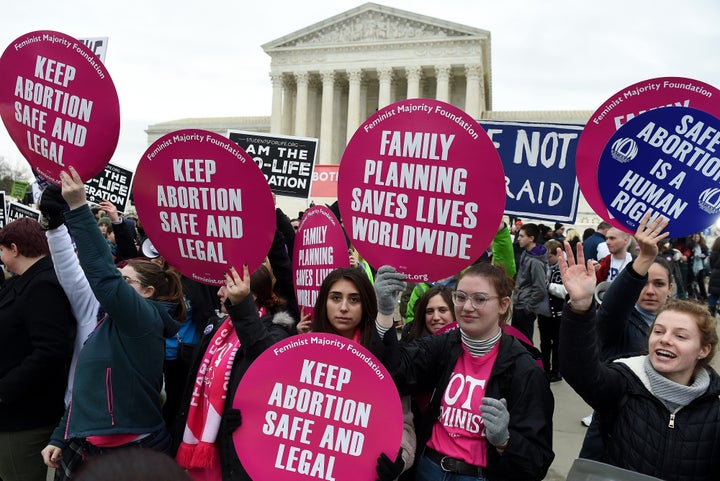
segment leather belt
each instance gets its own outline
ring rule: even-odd
[[[482,467],[469,464],[464,461],[444,455],[426,446],[424,453],[426,457],[435,463],[445,472],[466,476],[473,476],[481,479],[485,479],[484,469]]]

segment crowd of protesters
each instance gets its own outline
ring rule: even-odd
[[[312,317],[302,314],[294,296],[291,255],[299,222],[276,208],[276,232],[264,263],[254,271],[229,266],[219,290],[182,277],[146,240],[139,218],[122,218],[109,201],[90,209],[81,178],[72,168],[61,174],[62,188],[48,187],[40,199],[41,222],[22,217],[0,230],[0,258],[8,274],[0,291],[0,476],[3,481],[46,480],[48,466],[56,479],[99,479],[97,472],[121,469],[125,453],[154,453],[143,462],[146,475],[168,460],[174,461],[153,479],[175,471],[174,479],[251,480],[233,445],[233,433],[243,425],[242,413],[231,405],[245,371],[267,348],[280,340],[310,332],[335,334],[361,344],[386,365],[402,399],[404,430],[399,452],[377,453],[377,480],[543,480],[552,462],[554,398],[549,384],[566,380],[594,410],[580,456],[664,479],[718,479],[720,465],[720,379],[709,365],[717,348],[714,317],[720,295],[720,242],[708,245],[700,232],[686,239],[667,239],[666,221],[644,217],[634,237],[604,222],[580,236],[576,229],[515,221],[501,225],[487,252],[466,269],[442,281],[410,284],[390,265],[372,266],[350,247],[352,267],[333,270],[321,285]],[[534,323],[538,324],[539,349],[534,348]]]

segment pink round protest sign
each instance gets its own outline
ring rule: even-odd
[[[232,405],[242,413],[242,426],[232,435],[239,460],[251,478],[260,480],[281,479],[285,481],[334,480],[372,481],[377,478],[375,466],[382,452],[394,460],[399,450],[403,428],[403,414],[397,389],[385,368],[361,345],[335,334],[312,333],[288,338],[270,347],[254,361],[240,382]]]
[[[456,274],[476,260],[490,244],[500,222],[505,205],[505,178],[499,154],[482,127],[465,112],[447,103],[429,99],[411,99],[392,104],[375,113],[357,129],[345,150],[339,170],[338,199],[344,227],[357,250],[373,266],[392,265],[410,281],[433,281]]]
[[[251,273],[262,263],[270,248],[276,226],[274,205],[270,189],[261,171],[249,155],[229,139],[208,131],[200,130],[183,130],[170,133],[160,138],[147,149],[139,163],[133,180],[133,194],[138,216],[155,249],[173,266],[186,276],[199,282],[212,285],[224,285],[224,274],[228,265],[234,266],[241,274],[243,264],[247,264]]]
[[[107,70],[95,54],[79,41],[62,33],[51,31],[35,31],[17,38],[6,49],[0,59],[0,115],[11,137],[23,155],[38,174],[51,183],[60,184],[59,172],[73,166],[84,180],[89,180],[99,174],[111,159],[118,142],[120,125],[119,102],[115,87]]]
[[[314,206],[303,214],[294,242],[293,268],[295,292],[298,304],[303,310],[305,314],[313,315],[315,301],[321,285],[326,276],[332,271],[337,268],[350,266],[346,239],[338,220],[329,208],[324,206]]]
[[[706,83],[693,79],[678,77],[661,77],[638,82],[615,93],[594,112],[586,124],[580,137],[576,154],[576,173],[581,191],[591,208],[602,218],[619,229],[628,230],[623,223],[611,216],[603,199],[598,182],[598,166],[605,146],[615,132],[628,121],[646,111],[657,108],[671,106],[692,107],[720,117],[720,90]]]

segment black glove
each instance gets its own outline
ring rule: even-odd
[[[239,428],[242,423],[242,416],[239,409],[231,408],[224,412],[226,413],[223,416],[223,433],[230,436]]]
[[[54,185],[50,185],[42,192],[39,203],[39,208],[41,212],[40,222],[45,230],[52,230],[62,225],[65,221],[64,212],[70,210],[61,193],[61,187]]]
[[[403,451],[401,447],[395,460],[396,461],[391,461],[385,453],[381,453],[377,460],[376,471],[378,475],[378,479],[375,481],[393,481],[398,478],[403,471],[404,467],[404,461],[402,457]]]

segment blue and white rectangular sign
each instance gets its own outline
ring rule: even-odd
[[[506,205],[504,213],[509,216],[571,223],[575,222],[580,194],[579,186],[576,178],[575,157],[578,141],[584,126],[567,124],[527,123],[482,120],[478,123],[483,127],[498,150],[504,168],[506,187]]]

